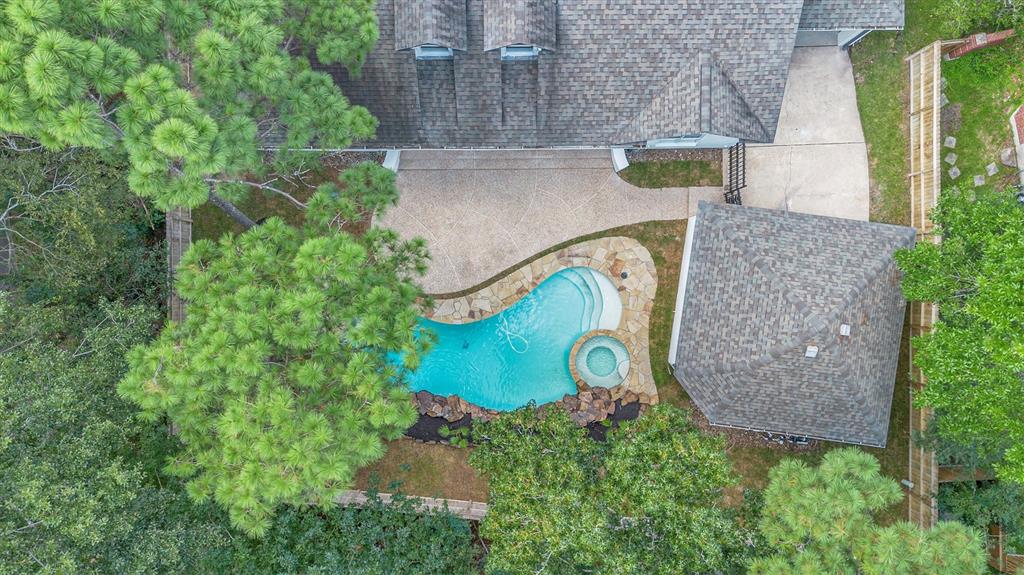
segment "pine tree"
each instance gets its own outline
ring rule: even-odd
[[[166,415],[177,426],[184,449],[167,467],[168,472],[188,479],[188,492],[199,501],[211,498],[227,508],[234,524],[257,536],[267,529],[280,503],[332,505],[336,496],[349,487],[356,470],[384,455],[384,439],[398,438],[417,417],[399,365],[415,367],[429,340],[417,335],[418,298],[423,294],[410,278],[423,271],[426,256],[422,241],[402,242],[393,232],[374,228],[358,238],[340,230],[354,207],[366,204],[327,185],[310,199],[307,223],[301,231],[275,218],[238,236],[226,235],[217,243],[201,239],[186,253],[177,272],[176,289],[190,304],[185,322],[166,326],[157,341],[131,351],[130,370],[118,390],[141,407],[143,417],[152,420]],[[364,190],[378,199],[389,192],[369,185]],[[374,173],[381,167],[355,169],[355,175]],[[393,189],[393,179],[382,179],[383,188]]]
[[[194,207],[211,199],[248,227],[253,223],[229,204],[254,187],[270,193],[281,192],[258,178],[269,169],[259,148],[270,140],[281,143],[275,162],[286,162],[305,147],[344,147],[373,135],[377,122],[363,107],[351,106],[328,75],[312,70],[308,57],[315,51],[321,63],[343,62],[355,74],[377,37],[376,18],[371,0],[243,0],[236,2],[197,2],[193,0],[93,0],[85,4],[68,0],[4,0],[0,20],[0,132],[33,138],[52,150],[68,147],[124,148],[131,159],[129,179],[133,192],[153,200],[159,208]]]
[[[906,521],[883,527],[876,523],[874,514],[902,500],[902,493],[896,482],[881,475],[878,461],[868,453],[852,448],[829,451],[816,469],[798,460],[784,460],[771,470],[759,529],[770,547],[775,548],[775,554],[752,562],[749,574],[754,575],[777,575],[799,573],[843,573],[871,575],[924,575],[934,573],[953,575],[980,575],[986,571],[985,550],[981,534],[961,523],[941,521],[935,528],[924,530]]]

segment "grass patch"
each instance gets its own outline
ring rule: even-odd
[[[639,187],[644,188],[685,187],[700,186],[721,186],[723,179],[721,162],[705,160],[660,160],[658,161],[645,161],[632,163],[617,174],[625,181]]]
[[[378,489],[387,492],[398,490],[408,495],[475,501],[486,501],[488,493],[487,481],[468,465],[468,458],[473,448],[456,448],[445,445],[419,443],[407,437],[388,443],[388,451],[384,458],[360,470],[356,477],[355,489],[367,489],[375,478],[378,482]]]
[[[906,29],[902,32],[873,32],[851,50],[859,111],[868,151],[871,181],[871,195],[870,216],[872,221],[908,225],[910,213],[906,175],[908,150],[907,121],[908,74],[904,61],[906,57],[930,43],[941,38],[942,21],[933,14],[943,0],[907,0],[906,5]]]
[[[1024,40],[1014,36],[1004,44],[975,52],[943,64],[943,74],[947,81],[946,93],[950,101],[945,113],[952,117],[946,122],[949,132],[943,135],[954,135],[958,141],[955,150],[942,149],[943,156],[953,150],[958,156],[957,165],[963,173],[954,183],[944,168],[943,185],[949,186],[955,183],[963,187],[973,186],[973,176],[986,175],[987,182],[1000,188],[1018,182],[1016,169],[1004,166],[1000,161],[1000,150],[1013,147],[1008,117],[1024,100],[1024,70],[1020,67],[1024,57]],[[1000,170],[994,177],[987,177],[986,166],[994,162]]]

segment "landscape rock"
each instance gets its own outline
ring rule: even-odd
[[[1000,160],[1002,164],[1008,167],[1015,168],[1017,167],[1017,163],[1015,155],[1013,148],[1006,148],[1002,150],[1000,156]]]

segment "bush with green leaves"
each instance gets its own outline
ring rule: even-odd
[[[144,307],[102,303],[93,316],[100,318],[94,325],[80,330],[70,324],[68,307],[25,303],[0,293],[0,465],[0,572],[15,574],[102,573],[183,573],[216,572],[216,556],[228,534],[226,521],[207,510],[195,509],[182,492],[161,488],[140,457],[157,455],[161,450],[156,430],[132,417],[132,406],[116,397],[115,385],[126,369],[124,354],[131,346],[148,339],[155,313]]]
[[[985,532],[992,524],[1000,524],[1013,552],[1024,553],[1024,486],[1016,483],[1004,482],[993,482],[958,481],[941,484],[938,495],[939,509],[945,516],[972,526]]]
[[[126,161],[113,155],[82,149],[55,153],[43,151],[0,151],[0,234],[5,234],[13,247],[17,272],[6,280],[34,302],[56,297],[67,303],[91,304],[99,298],[162,301],[166,280],[166,263],[162,235],[162,214],[152,212],[141,199],[130,192],[123,177]]]
[[[944,0],[935,3],[933,16],[943,23],[942,29],[945,35],[951,38],[977,32],[988,32],[1019,26],[1024,22],[1024,1],[1020,0]]]
[[[657,574],[739,572],[747,549],[746,538],[731,513],[721,506],[722,489],[735,482],[721,441],[705,436],[690,425],[686,413],[667,405],[659,405],[637,419],[610,432],[606,443],[594,441],[561,410],[547,407],[541,417],[531,406],[474,427],[474,440],[479,443],[469,462],[487,476],[490,490],[488,513],[481,526],[481,536],[491,542],[486,573],[572,573]]]
[[[308,57],[314,52],[322,64],[341,62],[355,74],[378,36],[373,0],[242,0],[235,2],[197,2],[186,0],[104,0],[87,5],[69,0],[6,0],[0,13],[0,132],[29,137],[54,150],[74,146],[124,149],[130,159],[129,182],[133,191],[165,210],[178,206],[195,207],[211,198],[245,225],[253,224],[229,203],[253,187],[272,193],[281,191],[261,178],[267,169],[260,147],[271,141],[281,147],[275,158],[285,163],[305,147],[342,148],[373,135],[377,121],[362,107],[350,105],[329,75],[313,70]]]
[[[933,573],[948,575],[980,575],[986,572],[986,555],[983,536],[979,531],[960,523],[945,521],[926,531],[906,521],[883,527],[876,522],[877,514],[903,498],[899,484],[881,474],[879,462],[871,455],[854,447],[829,451],[816,469],[795,458],[784,460],[770,471],[759,528],[767,546],[774,550],[774,554],[752,560],[749,575],[790,575],[794,573],[856,573],[884,575],[923,575]]]
[[[199,501],[211,498],[227,508],[234,524],[253,534],[265,533],[279,503],[332,505],[335,497],[350,486],[356,470],[384,455],[384,440],[398,438],[418,417],[404,382],[405,368],[414,369],[430,340],[417,334],[418,300],[423,294],[413,280],[425,270],[426,254],[422,240],[402,241],[391,231],[374,228],[357,238],[339,229],[352,199],[321,189],[309,202],[306,225],[300,231],[275,218],[238,236],[226,235],[217,242],[198,240],[183,257],[176,276],[176,290],[188,303],[186,321],[166,326],[157,340],[130,353],[131,369],[118,389],[142,408],[142,417],[149,421],[165,416],[175,423],[185,448],[167,466],[169,473],[188,479],[188,492]],[[392,357],[402,354],[402,370]]]
[[[398,495],[385,504],[375,492],[369,492],[369,503],[362,507],[318,509],[288,507],[281,511],[264,537],[257,539],[242,538],[236,543],[230,573],[238,575],[261,575],[269,573],[319,573],[339,575],[470,575],[478,572],[475,566],[473,538],[469,523],[445,511],[417,510],[414,500]]]
[[[947,439],[971,447],[982,459],[992,461],[999,478],[1024,484],[1024,357],[1024,302],[1019,288],[1024,282],[1024,211],[1011,194],[983,188],[966,191],[952,189],[944,191],[932,216],[943,237],[941,245],[923,241],[912,250],[898,252],[895,257],[904,272],[903,289],[907,299],[936,302],[942,316],[931,333],[913,339],[915,361],[929,383],[915,395],[919,405],[935,407],[937,423],[933,428]]]

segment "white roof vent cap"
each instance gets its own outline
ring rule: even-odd
[[[810,358],[815,358],[818,353],[818,347],[811,345],[807,347],[805,353],[805,357]]]
[[[849,337],[851,333],[851,326],[845,323],[840,325],[840,335],[842,336]]]

